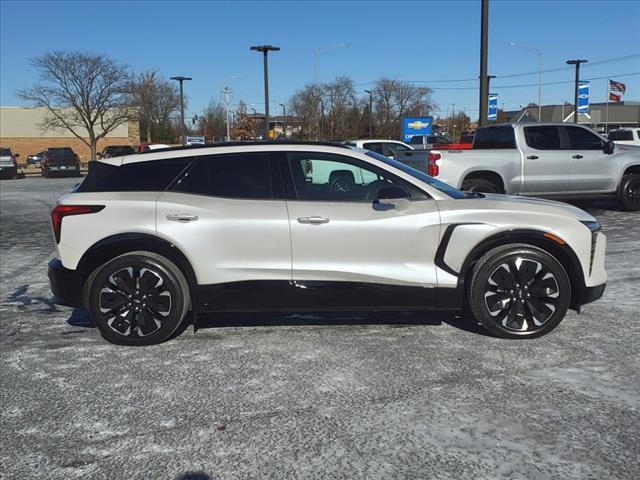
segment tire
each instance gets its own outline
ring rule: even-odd
[[[189,289],[186,279],[178,267],[168,259],[152,252],[137,251],[120,255],[96,269],[87,280],[85,288],[88,307],[95,324],[105,339],[114,344],[133,346],[142,346],[158,344],[170,338],[179,327],[189,308]]]
[[[498,194],[502,193],[500,187],[491,181],[483,178],[470,178],[464,180],[462,184],[461,190],[470,192],[474,192],[489,193]]]
[[[622,177],[618,190],[618,201],[621,209],[629,211],[640,211],[640,174],[629,174]]]
[[[552,255],[537,247],[526,244],[513,244],[494,248],[482,256],[474,267],[468,292],[469,305],[475,317],[485,328],[498,337],[512,339],[535,338],[545,335],[554,329],[565,316],[571,300],[571,285],[565,269]]]
[[[42,171],[42,177],[47,178],[49,177],[49,175],[47,171],[43,170]]]

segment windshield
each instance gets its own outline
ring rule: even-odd
[[[422,172],[394,159],[369,151],[368,150],[365,154],[377,160],[381,161],[402,171],[428,185],[455,199],[459,199],[470,198],[470,195],[457,189]]]
[[[11,152],[10,149],[6,149],[2,148],[4,149],[0,149],[0,156],[11,156]]]

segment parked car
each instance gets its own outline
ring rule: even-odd
[[[80,161],[78,155],[69,147],[54,147],[45,149],[42,159],[42,176],[47,178],[56,175],[60,176],[65,175],[80,176]]]
[[[429,146],[445,145],[453,143],[449,137],[442,135],[415,135],[410,139],[409,144],[415,148],[426,148]]]
[[[106,146],[101,153],[97,154],[99,158],[108,158],[121,156],[128,155],[136,153],[133,147],[129,145],[113,145],[111,146]]]
[[[608,135],[608,139],[613,141],[616,143],[626,145],[640,145],[640,129],[636,128],[623,128],[609,131]]]
[[[94,162],[88,175],[74,191],[59,198],[51,216],[57,256],[49,263],[49,276],[56,303],[88,309],[102,335],[111,342],[128,345],[147,345],[167,340],[179,327],[189,309],[196,313],[212,311],[312,311],[345,308],[357,310],[406,309],[460,309],[467,303],[477,319],[494,334],[507,338],[537,337],[554,330],[567,311],[599,298],[605,286],[605,239],[595,218],[574,206],[537,199],[465,193],[388,157],[369,151],[341,145],[297,142],[229,144],[195,148],[188,147]]]
[[[31,155],[30,154],[27,158],[27,165],[32,165],[38,168],[41,168],[42,160],[44,155],[44,151]]]
[[[153,150],[155,150],[167,148],[171,148],[171,146],[170,145],[162,144],[142,144],[138,146],[138,153],[142,153],[149,152]]]
[[[388,157],[393,158],[396,152],[401,151],[410,151],[414,148],[404,142],[385,139],[357,139],[343,142],[343,144],[372,151]]]
[[[466,191],[544,196],[582,197],[591,198],[602,195],[615,196],[623,209],[640,210],[640,150],[629,147],[615,147],[613,142],[602,137],[586,127],[579,125],[537,123],[533,124],[506,124],[479,128],[475,135],[473,149],[433,152],[435,158],[429,168],[431,175],[451,185]]]
[[[19,157],[19,154],[13,154],[10,148],[0,148],[0,176],[3,178],[17,178],[18,176],[17,158]]]

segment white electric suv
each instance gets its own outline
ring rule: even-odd
[[[87,308],[103,336],[111,342],[129,345],[149,345],[169,339],[189,312],[224,311],[287,311],[417,309],[457,310],[467,307],[488,330],[504,338],[540,337],[558,325],[569,307],[575,309],[602,296],[606,279],[604,265],[605,239],[595,218],[571,205],[537,199],[473,193],[464,193],[403,164],[373,152],[332,144],[280,142],[177,148],[92,162],[86,179],[70,193],[61,197],[51,214],[58,256],[49,263],[49,276],[54,296],[59,304]]]

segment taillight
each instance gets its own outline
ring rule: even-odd
[[[62,219],[67,216],[95,213],[104,209],[104,206],[100,205],[92,205],[88,206],[76,205],[57,205],[51,212],[52,224],[57,245],[60,242]]]
[[[47,154],[45,154],[42,159],[41,164],[41,166],[46,166],[48,163],[48,158]]]
[[[12,162],[14,167],[17,168],[17,161],[15,157],[12,157]]]
[[[434,177],[438,176],[439,172],[439,167],[437,163],[442,157],[440,153],[428,153],[428,167],[427,171],[428,175]]]

